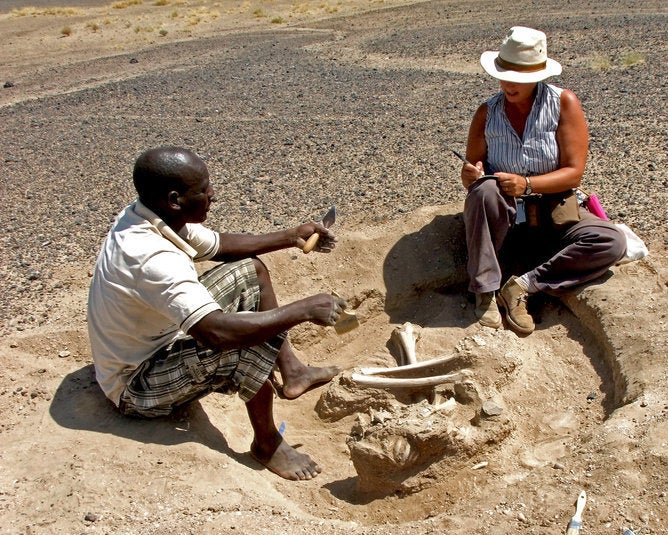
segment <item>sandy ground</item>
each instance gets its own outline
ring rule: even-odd
[[[481,80],[474,53],[498,41],[506,22],[494,24],[501,7],[481,1],[476,12],[462,2],[303,2],[171,2],[78,5],[70,11],[27,10],[24,2],[5,2],[0,13],[2,71],[0,108],[3,139],[2,282],[3,287],[0,390],[0,527],[4,533],[350,533],[563,534],[581,489],[588,492],[583,534],[616,534],[626,525],[642,535],[668,533],[668,396],[666,314],[668,267],[665,191],[665,35],[643,20],[665,29],[666,11],[663,4],[583,3],[568,8],[549,2],[543,10],[554,13],[553,34],[581,38],[581,47],[556,37],[554,51],[576,72],[571,79],[586,106],[593,134],[589,179],[615,219],[632,224],[651,247],[648,259],[613,268],[609,277],[559,300],[536,302],[537,332],[523,339],[505,329],[484,329],[475,323],[465,283],[460,190],[428,177],[455,175],[458,164],[431,140],[437,133],[462,145],[474,105],[494,88]],[[114,214],[133,197],[126,175],[132,158],[146,145],[175,139],[202,152],[219,179],[221,200],[210,217],[234,230],[261,231],[313,217],[335,200],[340,207],[339,246],[328,256],[285,251],[266,256],[281,302],[332,289],[347,298],[362,322],[358,330],[339,336],[332,330],[304,324],[290,334],[301,359],[313,366],[336,362],[345,372],[332,383],[292,401],[276,399],[275,413],[288,441],[312,455],[325,469],[316,480],[297,483],[284,481],[264,470],[247,455],[251,438],[242,404],[234,397],[211,396],[172,418],[152,422],[119,417],[94,383],[85,322],[86,292],[94,256]],[[460,404],[450,418],[442,419],[422,400],[410,417],[421,438],[442,424],[456,446],[427,464],[407,469],[400,489],[372,495],[362,493],[349,448],[354,428],[388,432],[398,413],[384,422],[374,413],[387,394],[377,391],[363,408],[341,405],[338,417],[323,417],[323,399],[334,399],[359,367],[397,365],[391,332],[406,321],[416,326],[418,361],[450,355],[465,360],[483,400],[492,400],[503,412],[486,423],[488,442],[460,439],[476,430],[477,405]],[[646,55],[631,67],[614,66],[621,56],[589,54],[587,61],[612,62],[604,71],[582,67],[581,50],[598,42],[624,38],[619,26],[646,39],[631,49]],[[463,42],[441,46],[428,29],[430,20],[447,20]],[[438,86],[445,84],[474,102],[432,103]],[[443,112],[454,118],[451,127],[415,118]],[[215,92],[242,95],[241,104],[222,108]],[[611,127],[604,115],[614,105],[627,109]],[[389,473],[398,460],[376,443]],[[495,35],[469,24],[473,17],[493,27]],[[621,90],[615,80],[644,80]],[[643,177],[630,189],[623,179],[629,176]],[[530,4],[513,7],[517,19]],[[253,137],[266,127],[272,138]],[[383,165],[392,170],[373,182]],[[226,147],[224,159],[213,147]]]

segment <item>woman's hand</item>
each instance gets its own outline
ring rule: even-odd
[[[495,173],[500,188],[507,196],[516,197],[523,195],[525,193],[527,186],[527,179],[522,175],[500,172]]]
[[[474,165],[470,163],[464,163],[462,167],[461,174],[461,178],[463,186],[468,189],[473,182],[479,178],[484,175],[483,163],[479,161]]]

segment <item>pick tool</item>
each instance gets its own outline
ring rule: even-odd
[[[336,219],[336,207],[332,206],[322,218],[322,223],[326,228],[330,228],[334,223]],[[307,254],[313,250],[317,243],[320,237],[320,233],[314,232],[308,239],[305,244],[303,248],[303,253]]]

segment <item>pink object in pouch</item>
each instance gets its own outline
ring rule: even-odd
[[[593,195],[589,195],[586,201],[586,208],[592,213],[598,217],[604,220],[609,220],[608,216],[602,207],[596,195],[594,193]]]

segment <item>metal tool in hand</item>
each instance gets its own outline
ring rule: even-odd
[[[334,223],[336,219],[336,207],[332,206],[322,218],[322,225],[327,228],[330,228]],[[305,244],[302,251],[306,254],[312,251],[316,245],[321,235],[317,232],[314,232],[308,239]]]
[[[348,332],[360,326],[360,324],[355,311],[350,311],[344,308],[340,314],[339,318],[334,326],[335,331],[340,335]],[[332,290],[332,296],[341,298],[341,296],[336,292]]]

